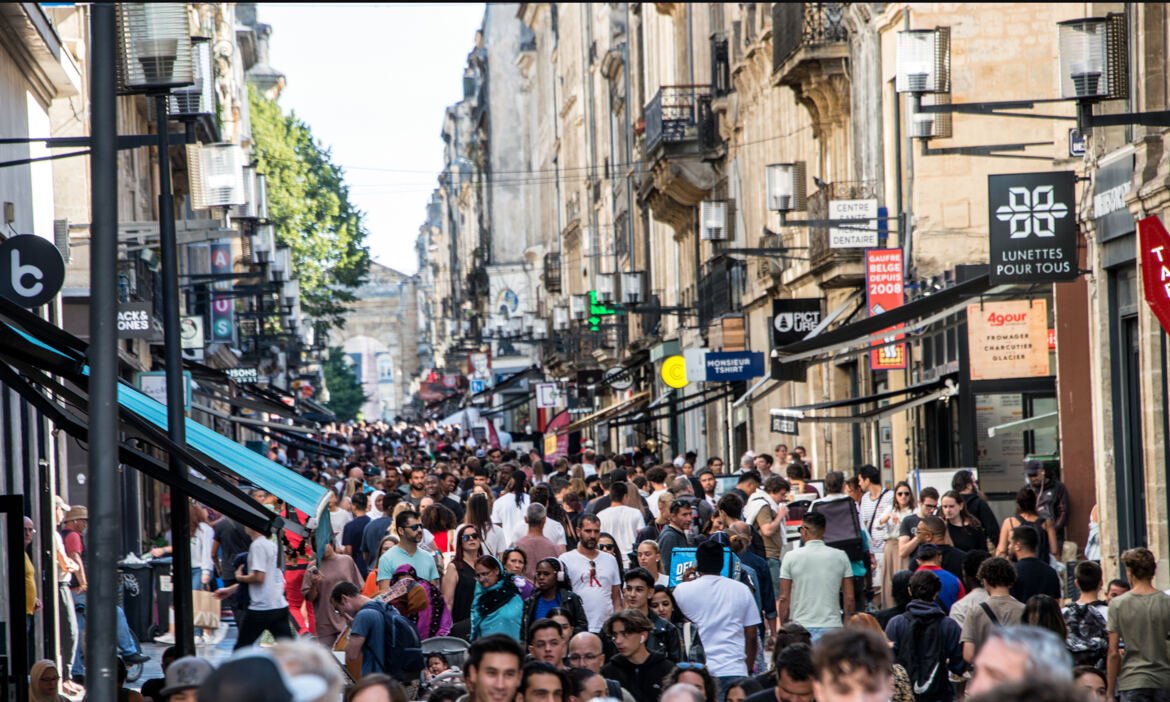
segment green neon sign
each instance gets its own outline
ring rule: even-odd
[[[590,325],[591,331],[598,331],[603,316],[608,316],[618,314],[615,309],[607,307],[603,304],[599,302],[596,291],[589,291],[589,311],[590,317],[587,319]]]

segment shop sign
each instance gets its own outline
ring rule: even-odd
[[[127,302],[118,304],[117,317],[118,338],[152,339],[156,338],[161,340],[162,334],[153,328],[152,319],[153,304],[148,302]]]
[[[139,372],[136,377],[136,382],[140,391],[157,402],[165,406],[167,402],[167,394],[166,375],[165,371],[151,371],[149,372]],[[190,371],[183,371],[182,384],[185,410],[191,410],[191,387],[192,375]]]
[[[1138,222],[1143,288],[1146,301],[1164,329],[1170,333],[1170,234],[1157,216],[1150,216]]]
[[[548,409],[556,406],[561,397],[557,383],[540,383],[536,385],[536,403],[538,409]]]
[[[224,369],[224,373],[238,383],[257,383],[259,380],[259,373],[257,367],[236,367],[234,368],[228,368]]]
[[[818,298],[796,298],[794,299],[774,299],[772,303],[772,343],[774,349],[802,340],[820,324],[821,318],[822,300]]]
[[[990,175],[988,183],[990,254],[990,282],[994,285],[1025,283],[1043,283],[1075,279],[1078,273],[1076,242],[1075,187],[1076,174],[1071,171]]]
[[[681,355],[675,355],[664,358],[661,369],[661,377],[664,383],[670,387],[675,388],[680,388],[685,387],[688,383],[688,379],[686,359]]]
[[[1135,221],[1124,200],[1131,190],[1134,170],[1134,157],[1131,152],[1099,168],[1094,174],[1093,189],[1093,217],[1096,230],[1106,232],[1107,239],[1134,231]]]
[[[204,345],[203,317],[196,315],[194,316],[185,316],[181,318],[180,327],[181,347],[184,349],[202,349]]]
[[[604,382],[612,389],[616,391],[622,391],[629,390],[633,384],[633,373],[627,368],[623,366],[616,366],[607,370],[604,375]]]
[[[51,241],[35,235],[25,234],[11,237],[0,243],[0,296],[24,308],[40,307],[58,294],[65,280],[65,265],[59,250]]]
[[[878,215],[878,206],[876,198],[862,200],[830,200],[828,210],[830,220],[856,220],[856,225],[837,226],[831,227],[829,233],[829,246],[834,249],[843,248],[872,248],[878,246],[878,233],[876,223]]]
[[[774,413],[770,418],[770,422],[771,432],[786,435],[797,435],[799,432],[799,426],[798,419],[793,416],[776,415]]]
[[[763,352],[736,351],[734,352],[706,352],[703,365],[705,373],[701,380],[708,382],[727,382],[744,381],[764,375],[764,356]]]
[[[234,307],[232,296],[213,294],[211,300],[211,310],[210,319],[212,328],[210,341],[231,343],[235,340]],[[215,274],[231,274],[233,270],[230,242],[218,242],[210,244],[210,273]],[[232,286],[230,281],[215,282],[212,287],[216,290],[230,290]]]
[[[1048,339],[1047,306],[1045,299],[976,303],[967,307],[968,343],[970,354],[970,379],[981,380],[1046,376],[1050,375]]]
[[[904,301],[903,275],[903,257],[901,249],[871,249],[866,251],[866,277],[867,307],[869,316],[876,316],[902,305]],[[905,344],[887,344],[903,337],[898,333],[893,333],[872,344],[882,346],[870,352],[870,369],[876,371],[880,370],[901,369],[906,368],[906,353]],[[901,324],[890,327],[887,331],[894,332],[905,325]]]

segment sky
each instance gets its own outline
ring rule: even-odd
[[[279,102],[285,111],[294,111],[345,170],[352,200],[364,213],[373,260],[411,275],[418,270],[414,244],[442,163],[441,127],[445,108],[462,98],[462,73],[484,15],[484,4],[258,3],[258,20],[271,26],[270,65],[286,75],[287,83]]]

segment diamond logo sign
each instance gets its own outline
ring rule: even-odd
[[[1074,279],[1078,272],[1076,242],[1075,201],[1075,173],[1069,172],[991,175],[988,186],[990,251],[990,279],[993,284],[1040,283]]]

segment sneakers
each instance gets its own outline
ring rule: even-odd
[[[168,632],[155,636],[153,640],[157,643],[172,645],[175,643],[175,639],[174,634]]]
[[[229,629],[229,625],[222,622],[211,638],[210,643],[214,645],[217,645],[225,639]]]
[[[151,657],[146,655],[141,652],[135,652],[122,657],[124,661],[127,665],[133,665],[146,662],[152,659]]]

